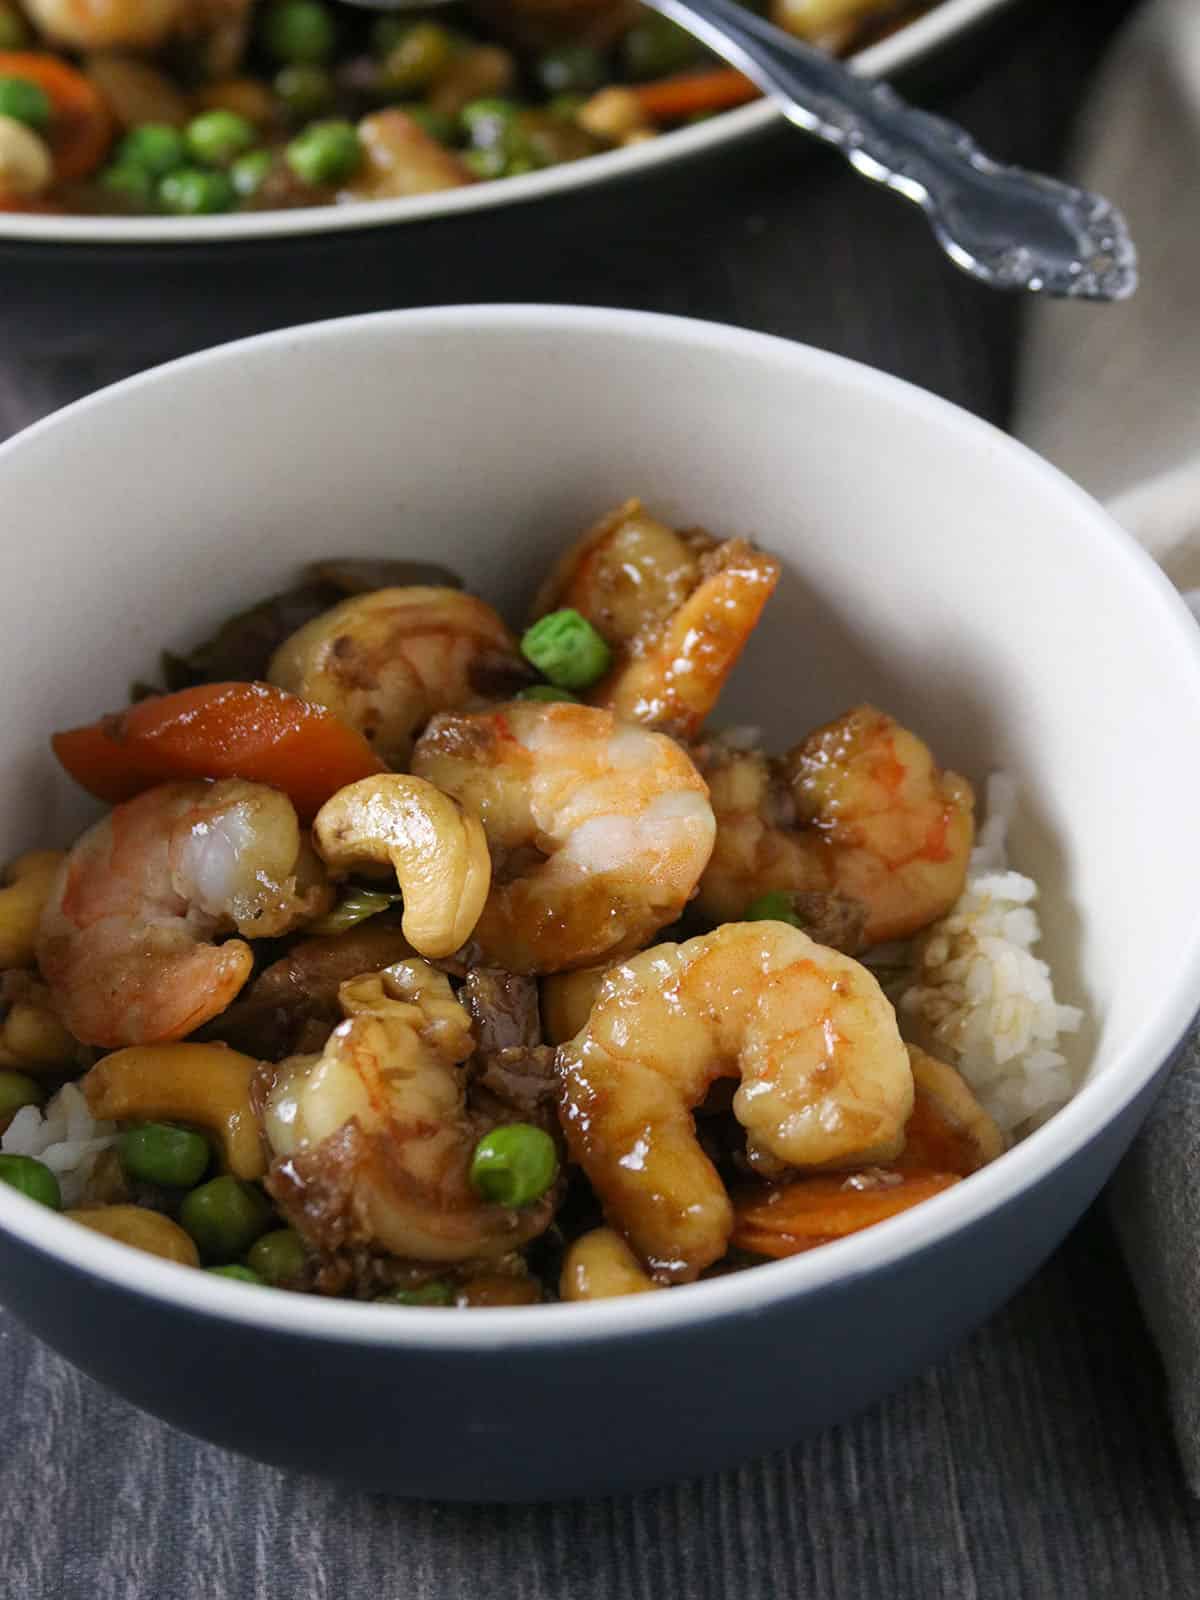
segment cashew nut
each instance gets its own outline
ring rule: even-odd
[[[958,1072],[914,1045],[907,1046],[915,1089],[914,1109],[905,1130],[905,1145],[898,1164],[907,1169],[925,1169],[946,1171],[967,1175],[997,1158],[1007,1148],[1004,1135]]]
[[[586,1025],[601,984],[609,968],[605,964],[547,976],[541,980],[541,1017],[544,1034],[550,1044],[557,1045],[573,1039]]]
[[[12,117],[0,114],[0,198],[36,196],[49,187],[54,172],[49,146],[32,128]]]
[[[402,932],[414,949],[432,959],[444,958],[460,948],[474,929],[489,893],[492,865],[481,821],[428,781],[408,775],[386,774],[357,781],[339,791],[322,808],[314,821],[314,836],[321,855],[333,871],[345,871],[368,864],[391,864],[404,897]]]
[[[64,1215],[88,1228],[130,1246],[173,1262],[192,1267],[199,1267],[199,1256],[193,1240],[179,1225],[160,1213],[139,1206],[122,1204],[107,1206],[85,1207],[66,1211]]]
[[[575,1241],[566,1254],[560,1278],[560,1296],[569,1301],[594,1300],[652,1291],[660,1287],[646,1272],[641,1263],[620,1234],[611,1228],[603,1227],[588,1232]]]
[[[43,907],[48,899],[57,873],[65,858],[63,851],[30,851],[15,860],[8,869],[9,886],[0,889],[0,970],[33,965],[37,932]],[[0,175],[0,193],[3,193],[3,179]]]
[[[168,1119],[194,1124],[212,1132],[219,1140],[224,1167],[238,1177],[249,1181],[263,1176],[267,1166],[251,1095],[251,1084],[259,1062],[222,1044],[172,1043],[128,1047],[102,1058],[81,1082],[90,1110],[97,1119],[118,1121]]]
[[[53,1011],[48,991],[40,984],[31,981],[25,997],[13,1000],[0,1023],[0,1066],[38,1073],[58,1074],[77,1069],[81,1062],[82,1048]]]
[[[66,0],[25,0],[25,8],[36,28],[54,42],[82,51],[155,49],[181,21],[186,8],[186,0],[96,0],[85,6]]]

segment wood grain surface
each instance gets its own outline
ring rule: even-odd
[[[0,1593],[7,1600],[603,1600],[1150,1600],[1200,1594],[1200,1508],[1188,1498],[1172,1452],[1159,1367],[1101,1210],[1094,1212],[1019,1298],[953,1356],[859,1419],[735,1472],[628,1499],[517,1509],[405,1504],[279,1473],[190,1440],[106,1394],[0,1315]],[[688,226],[614,190],[596,200],[611,211],[611,248],[564,280],[540,277],[535,259],[498,280],[497,295],[625,304],[723,319],[810,341],[889,369],[1001,422],[1009,403],[1021,307],[981,291],[935,259],[920,221],[819,155],[799,162],[783,136],[752,150],[738,175],[698,186]],[[1052,166],[1101,47],[1128,0],[1065,0],[1019,11],[927,95],[1007,159]],[[101,358],[0,370],[0,434],[124,372],[119,352]],[[572,1427],[603,1426],[604,1394],[596,1393],[594,1418],[571,1418]]]

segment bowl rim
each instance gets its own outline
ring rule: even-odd
[[[392,200],[189,218],[60,216],[0,212],[0,243],[45,243],[110,246],[149,244],[167,246],[230,241],[234,243],[333,234],[432,220],[522,203],[635,175],[751,136],[782,118],[768,102],[760,101],[626,149],[618,149],[522,176]],[[883,77],[928,56],[1015,0],[943,0],[934,8],[850,59],[857,70],[869,77]]]
[[[329,1339],[343,1344],[466,1351],[673,1334],[695,1322],[759,1313],[888,1267],[944,1242],[1030,1189],[1083,1149],[1132,1103],[1164,1065],[1195,1017],[1200,986],[1200,922],[1198,918],[1190,942],[1181,943],[1160,995],[1101,1078],[1084,1084],[1064,1109],[996,1162],[909,1212],[807,1254],[662,1293],[587,1303],[473,1310],[469,1316],[449,1317],[436,1308],[405,1308],[404,1316],[387,1316],[371,1304],[273,1292],[160,1260],[99,1236],[0,1184],[0,1230],[84,1275],[186,1311],[289,1337]],[[569,306],[508,304],[458,306],[384,312],[308,324],[218,346],[140,373],[85,398],[34,424],[0,447],[0,472],[32,442],[85,425],[90,414],[218,368],[325,344],[433,331],[471,338],[490,331],[618,336],[689,351],[699,359],[742,355],[856,389],[864,404],[890,402],[971,449],[983,444],[1046,495],[1086,517],[1088,550],[1121,569],[1126,593],[1174,654],[1178,691],[1200,705],[1200,628],[1179,595],[1147,553],[1080,486],[997,427],[924,390],[855,361],[782,338],[715,323],[644,312]]]

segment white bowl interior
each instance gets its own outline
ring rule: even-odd
[[[757,538],[786,559],[787,574],[722,706],[723,719],[760,721],[779,745],[866,696],[925,733],[943,760],[978,780],[998,766],[1018,775],[1024,799],[1012,853],[1043,881],[1046,950],[1059,972],[1060,999],[1086,1003],[1094,1022],[1085,1067],[1112,1091],[1068,1124],[1077,1143],[1146,1079],[1185,1024],[1200,972],[1193,875],[1184,867],[1200,770],[1200,634],[1163,579],[1080,490],[990,428],[894,380],[820,353],[727,329],[623,313],[516,307],[391,314],[274,335],[161,369],[44,422],[0,451],[0,498],[10,530],[0,634],[0,676],[10,687],[1,735],[0,860],[33,845],[67,840],[90,809],[49,756],[46,733],[123,705],[131,679],[154,673],[158,648],[192,644],[228,613],[288,583],[302,561],[331,554],[411,555],[449,562],[516,623],[551,555],[600,512],[635,492],[666,518]],[[948,1224],[968,1209],[970,1184],[943,1199]],[[819,1253],[794,1267],[820,1274]]]

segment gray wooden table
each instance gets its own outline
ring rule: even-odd
[[[0,1315],[0,1594],[7,1600],[389,1600],[570,1600],[686,1596],[691,1600],[1144,1600],[1200,1594],[1200,1510],[1187,1496],[1172,1453],[1159,1367],[1101,1209],[1089,1217],[1035,1281],[958,1353],[858,1420],[729,1474],[622,1500],[521,1509],[402,1504],[284,1475],[189,1440],[104,1393]],[[497,294],[619,303],[721,318],[811,341],[901,374],[1001,422],[1009,403],[1020,308],[988,296],[935,261],[919,222],[818,156],[796,172],[781,141],[768,141],[735,177],[698,185],[686,228],[643,197],[608,196],[611,248],[566,280],[540,281],[535,260]],[[930,95],[1008,158],[1052,165],[1099,51],[1127,0],[1062,0],[1016,17],[957,78]],[[0,374],[0,433],[122,372],[119,352],[104,361]]]

